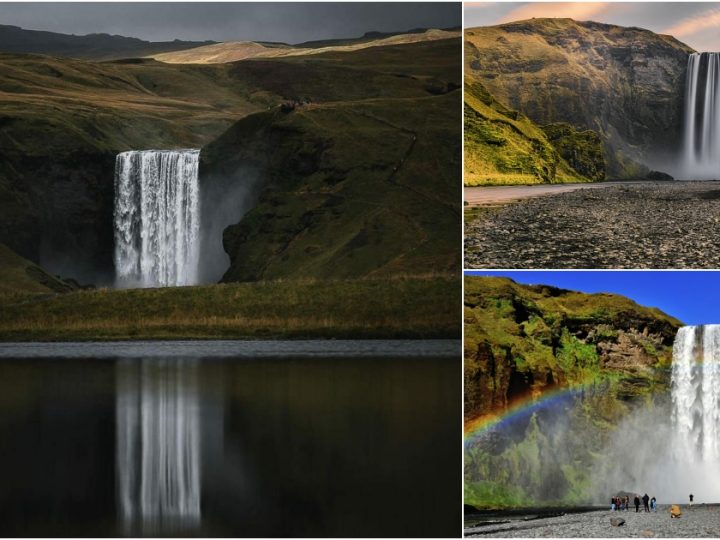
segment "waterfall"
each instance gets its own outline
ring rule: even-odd
[[[181,150],[175,151],[145,150],[119,153],[116,159],[114,227],[115,233],[115,264],[117,280],[120,285],[146,287],[188,285],[198,283],[200,207],[198,176],[199,150]]]
[[[689,463],[701,463],[720,464],[720,325],[684,326],[678,331],[673,350],[672,381],[672,422],[677,441],[676,449],[679,453],[679,459]]]
[[[140,361],[130,360],[120,361],[117,365],[117,392],[116,425],[118,508],[126,534],[134,535],[178,532],[199,526],[201,517],[200,440],[200,419],[197,377],[197,366],[192,362],[180,360],[148,359]]]
[[[685,95],[683,165],[685,178],[692,180],[720,179],[720,53],[694,53],[689,56],[686,76]]]

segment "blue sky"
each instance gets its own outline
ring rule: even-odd
[[[651,30],[657,33],[670,34],[699,51],[708,51],[715,52],[720,50],[720,3],[714,2],[524,2],[471,2],[465,2],[465,26],[469,27],[493,25],[536,17],[569,17],[579,21],[593,20],[599,22],[624,26],[635,26]]]
[[[619,294],[629,297],[641,305],[657,307],[688,325],[720,323],[720,271],[466,271],[465,275],[491,275],[509,277],[517,282],[527,284],[544,284],[591,293],[604,292]]]

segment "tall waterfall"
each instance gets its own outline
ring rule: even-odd
[[[684,326],[678,331],[673,350],[672,383],[672,421],[675,434],[678,438],[676,448],[681,453],[678,457],[688,463],[701,463],[720,464],[720,325]]]
[[[194,284],[198,282],[198,268],[200,228],[200,203],[198,177],[199,150],[183,150],[175,151],[145,150],[119,153],[116,159],[114,227],[115,231],[115,265],[117,279],[120,285],[150,287]]]
[[[133,535],[185,530],[199,526],[201,517],[201,499],[200,418],[197,373],[197,367],[194,363],[182,360],[146,359],[139,362],[134,360],[120,361],[117,365],[117,390],[116,427],[118,498],[119,511],[126,533]]]
[[[685,95],[683,166],[685,178],[701,180],[720,179],[720,53],[692,53],[688,60]]]

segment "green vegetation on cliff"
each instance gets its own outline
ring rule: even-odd
[[[535,124],[523,114],[505,107],[492,96],[479,81],[465,83],[464,99],[465,103],[464,123],[465,127],[465,164],[464,181],[467,186],[502,184],[517,184],[580,182],[605,179],[601,141],[590,132],[579,134],[569,125],[562,129],[546,129]]]
[[[537,18],[488,27],[465,29],[465,83],[481,83],[499,103],[522,114],[538,125],[565,123],[580,132],[594,131],[603,142],[605,167],[609,179],[643,178],[651,171],[648,166],[655,155],[675,151],[682,129],[683,83],[688,55],[693,49],[670,36],[660,35],[641,29],[554,18]],[[568,153],[560,152],[566,159]]]
[[[358,338],[363,339],[424,338],[458,338],[462,335],[456,312],[460,294],[456,278],[421,276],[395,279],[267,281],[252,283],[128,290],[89,290],[58,294],[0,294],[0,341],[60,341],[160,339]]]
[[[566,395],[561,414],[536,412],[521,427],[484,442],[472,439],[466,442],[466,503],[479,506],[517,506],[538,504],[587,502],[590,468],[606,437],[635,404],[653,399],[654,395],[667,389],[674,336],[681,323],[657,309],[641,306],[626,297],[610,294],[589,294],[540,285],[531,286],[518,284],[507,278],[465,276],[464,346],[465,418],[470,427],[475,419],[501,417],[515,405],[540,401],[546,396]],[[582,437],[555,437],[560,429],[565,433],[583,433]]]

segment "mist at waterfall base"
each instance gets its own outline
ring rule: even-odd
[[[619,425],[614,435],[609,454],[619,458],[616,462],[608,461],[598,477],[604,478],[604,487],[617,486],[625,479],[629,482],[628,487],[636,486],[655,495],[660,503],[686,503],[691,492],[699,503],[720,503],[720,485],[715,479],[720,478],[720,324],[681,327],[674,341],[670,395],[648,407],[638,409],[626,420]]]
[[[682,154],[680,166],[680,171],[675,174],[678,178],[686,180],[720,180],[720,53],[694,53],[689,55],[685,87],[685,98]]]
[[[530,443],[537,448],[537,463],[527,457],[527,449],[519,451],[523,461],[519,476],[508,479],[509,484],[516,483],[534,498],[534,504],[541,506],[551,503],[568,504],[609,504],[610,497],[620,492],[646,493],[662,504],[687,503],[692,492],[697,503],[720,503],[720,392],[720,325],[682,326],[675,339],[669,392],[658,392],[630,402],[619,420],[611,428],[599,426],[603,417],[587,413],[603,407],[603,384],[596,385],[567,393],[515,415],[466,444],[478,445],[485,451],[498,456],[509,449]],[[567,485],[564,469],[568,466],[577,466],[579,461],[585,462],[579,467],[589,472],[588,481],[574,487]],[[494,461],[496,467],[509,467],[500,461]],[[608,395],[604,399],[618,399]]]
[[[321,341],[8,344],[0,346],[0,517],[0,535],[40,537],[187,536],[214,537],[457,537],[462,512],[456,496],[461,481],[456,422],[462,413],[457,383],[461,368],[458,342],[363,342],[338,340],[330,343]]]
[[[223,230],[229,225],[237,223],[252,203],[257,174],[248,174],[242,183],[216,181],[201,188],[199,176],[199,149],[184,150],[155,150],[129,151],[118,154],[116,162],[114,223],[116,284],[120,287],[158,287],[192,285],[217,282],[228,268],[231,261],[223,249],[222,238]]]

